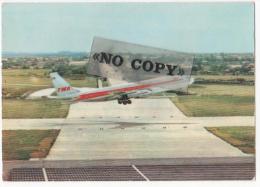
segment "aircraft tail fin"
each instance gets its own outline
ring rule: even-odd
[[[52,80],[52,82],[58,96],[58,97],[65,98],[70,98],[74,97],[78,94],[79,90],[75,89],[76,88],[71,87],[71,85],[62,78],[57,72],[52,72],[54,73],[50,73],[50,76]]]

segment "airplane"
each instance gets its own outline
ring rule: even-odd
[[[186,85],[187,87],[187,77],[178,75],[174,76],[159,77],[141,81],[129,83],[125,83],[106,87],[100,88],[77,88],[73,87],[60,76],[57,72],[50,73],[50,75],[52,82],[58,96],[49,96],[49,98],[62,99],[71,101],[72,103],[79,102],[95,102],[102,101],[117,100],[119,104],[127,105],[132,103],[131,98],[142,98],[147,97],[154,94],[171,90],[177,90],[182,89]]]

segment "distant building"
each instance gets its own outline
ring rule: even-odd
[[[234,68],[241,68],[243,66],[239,64],[234,64],[236,65],[229,65],[229,67],[233,69]]]
[[[6,58],[2,58],[2,63],[4,63],[8,62],[8,59]]]

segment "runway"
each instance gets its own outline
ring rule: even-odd
[[[152,99],[146,98],[144,99],[132,99],[132,105],[119,105],[117,101],[97,102],[82,102],[70,105],[70,109],[66,119],[3,119],[3,129],[61,129],[60,133],[49,153],[45,160],[92,160],[115,159],[160,159],[173,158],[228,157],[244,157],[253,156],[244,153],[207,131],[204,127],[217,126],[254,126],[254,116],[220,117],[187,117],[167,98]],[[35,92],[33,96],[51,93],[52,89],[46,89],[41,92]],[[121,83],[116,80],[109,79],[110,84],[114,85]]]
[[[79,103],[71,105],[68,118],[62,119],[3,119],[3,130],[28,129],[61,129],[60,133],[49,153],[45,159],[26,161],[18,161],[4,162],[4,180],[19,181],[134,181],[196,180],[252,180],[255,175],[254,155],[246,154],[205,130],[204,126],[254,126],[254,116],[218,117],[186,117],[169,99],[162,98],[158,99],[139,99],[133,100],[133,105],[118,105],[116,101],[93,103]]]
[[[184,125],[142,125],[123,127],[119,125],[107,125],[91,125],[78,125],[73,128],[64,126],[61,131],[59,136],[46,159],[49,160],[65,160],[76,159],[80,160],[85,159],[89,160],[98,159],[128,159],[151,158],[167,158],[190,157],[204,157],[241,156],[250,156],[243,153],[238,149],[228,144],[220,139],[209,133],[203,128],[194,126],[195,125],[184,128]]]
[[[116,101],[93,103],[80,103],[71,105],[68,118],[64,119],[3,119],[3,129],[62,129],[46,160],[82,160],[105,159],[127,159],[150,158],[167,158],[190,157],[220,157],[243,156],[251,156],[244,153],[205,130],[205,126],[254,126],[254,117],[205,117],[199,118],[195,117],[189,118],[183,115],[173,103],[168,99],[135,99],[132,105],[126,106],[118,105]]]
[[[108,118],[112,117],[129,118],[127,117],[142,118],[145,120],[149,120],[155,118],[165,119],[170,118],[185,118],[185,116],[168,98],[160,99],[132,99],[132,105],[119,105],[117,101],[97,102],[82,102],[70,105],[70,110],[67,118],[78,118],[85,117],[85,118],[92,117],[90,118],[97,117]]]

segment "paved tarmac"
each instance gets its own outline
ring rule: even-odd
[[[51,119],[3,119],[3,125],[2,130],[29,129],[60,129],[66,126],[71,126],[71,128],[77,125],[94,125],[98,127],[98,125],[117,125],[123,127],[133,127],[139,125],[172,125],[177,126],[181,125],[186,126],[196,125],[198,127],[203,127],[207,126],[211,127],[218,126],[254,126],[254,117],[250,116],[246,116],[242,117],[241,116],[229,117],[200,117],[182,118],[184,119],[178,118],[173,118],[170,116],[166,119],[162,119],[158,117],[149,119],[142,118],[134,116],[123,117],[113,116],[104,118],[101,116],[94,117],[90,117],[72,118],[65,119],[61,118]]]
[[[85,159],[89,160],[100,159],[129,159],[152,158],[168,158],[191,157],[212,157],[235,156],[247,156],[238,149],[230,145],[208,132],[200,126],[192,125],[188,126],[182,125],[166,125],[138,124],[135,126],[123,127],[117,124],[111,125],[106,124],[102,125],[82,125],[68,126],[63,126],[59,136],[51,150],[46,160],[80,160]]]
[[[85,160],[108,159],[134,159],[157,158],[203,157],[222,157],[251,156],[246,154],[205,130],[205,126],[254,126],[254,117],[190,117],[186,117],[168,98],[162,98],[158,99],[133,99],[131,105],[119,105],[117,101],[99,102],[82,102],[71,105],[67,119],[3,119],[3,129],[62,129],[46,160]]]
[[[49,128],[62,129],[46,160],[73,160],[114,159],[129,159],[152,158],[168,158],[191,157],[220,157],[243,156],[249,156],[205,130],[204,126],[235,126],[254,125],[254,117],[216,117],[190,118],[186,117],[173,105],[169,99],[135,99],[132,105],[126,106],[118,105],[116,101],[93,103],[80,103],[72,105],[67,119],[7,119],[3,120],[3,129],[51,129]]]
[[[116,102],[118,101],[96,102],[82,102],[70,105],[70,110],[67,118],[96,117],[104,117],[102,118],[111,117],[123,117],[121,118],[127,117],[144,118],[148,119],[157,117],[162,118],[174,117],[177,118],[185,118],[185,115],[167,98],[160,99],[132,99],[132,105],[121,105]]]
[[[183,114],[169,99],[134,99],[132,105],[118,105],[116,101],[93,103],[80,103],[71,105],[70,111],[67,120],[77,120],[81,117],[82,121],[74,125],[63,125],[61,132],[57,140],[46,159],[50,160],[71,159],[79,160],[84,159],[90,160],[97,159],[129,159],[152,158],[167,158],[190,157],[212,157],[235,156],[249,156],[205,130],[204,125],[208,126],[211,122],[216,125],[220,125],[223,121],[225,125],[229,124],[233,126],[236,121],[240,125],[245,124],[253,118],[244,119],[246,118],[232,120],[223,118],[217,120],[214,118],[197,118],[193,120],[186,117]],[[84,125],[84,121],[89,123]]]

